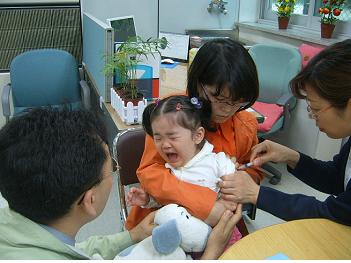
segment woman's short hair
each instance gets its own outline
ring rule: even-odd
[[[315,56],[297,76],[291,80],[290,87],[294,95],[299,98],[305,98],[305,85],[309,85],[314,88],[314,89],[320,97],[330,102],[334,107],[342,109],[346,107],[348,101],[351,97],[351,39],[350,39],[336,43],[328,47]]]
[[[215,86],[217,91],[212,95],[219,96],[224,89],[228,88],[230,96],[233,102],[237,101],[241,99],[250,103],[243,108],[244,109],[249,107],[257,100],[259,93],[259,85],[257,72],[255,63],[249,53],[239,42],[229,39],[217,39],[205,43],[198,51],[188,71],[188,77],[187,92],[190,97],[199,97],[199,85],[208,85]],[[204,105],[203,110],[211,112],[210,102],[204,100]],[[204,125],[206,129],[212,125]]]

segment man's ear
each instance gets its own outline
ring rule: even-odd
[[[351,98],[349,98],[348,101],[348,105],[350,108],[351,104]]]
[[[346,110],[348,115],[350,116],[351,114],[351,98],[349,98],[346,106]]]
[[[91,189],[89,189],[89,190],[85,192],[82,202],[80,205],[82,209],[84,209],[85,212],[91,216],[95,218],[97,216],[97,212],[95,208],[95,198],[94,191]]]
[[[203,140],[205,136],[205,130],[204,128],[200,126],[195,132],[193,136],[193,139],[196,144],[200,144]]]

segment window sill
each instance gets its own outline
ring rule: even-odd
[[[279,30],[276,24],[248,22],[240,22],[236,24],[240,31],[242,29],[247,29],[259,31],[271,34],[294,39],[301,40],[304,42],[308,42],[324,46],[328,46],[337,42],[339,42],[348,38],[347,36],[337,36],[333,38],[329,39],[325,39],[320,37],[320,32],[318,31],[310,30],[299,27],[295,27],[284,30]]]

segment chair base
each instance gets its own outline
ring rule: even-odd
[[[262,169],[265,170],[266,174],[270,177],[269,183],[273,185],[277,185],[281,180],[282,175],[281,172],[269,164],[264,164],[263,166],[262,164]]]
[[[269,180],[269,183],[273,185],[277,185],[281,180],[281,177],[275,176],[273,177]]]

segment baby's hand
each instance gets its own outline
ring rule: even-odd
[[[126,197],[126,202],[128,206],[146,206],[149,202],[150,199],[148,193],[144,191],[144,190],[140,188],[132,187],[128,193]]]
[[[222,204],[225,208],[225,209],[229,210],[233,212],[236,210],[238,203],[232,201],[228,201],[221,199],[219,199],[218,202]]]
[[[235,162],[235,167],[237,171],[238,169],[240,166],[241,165],[237,162]]]

